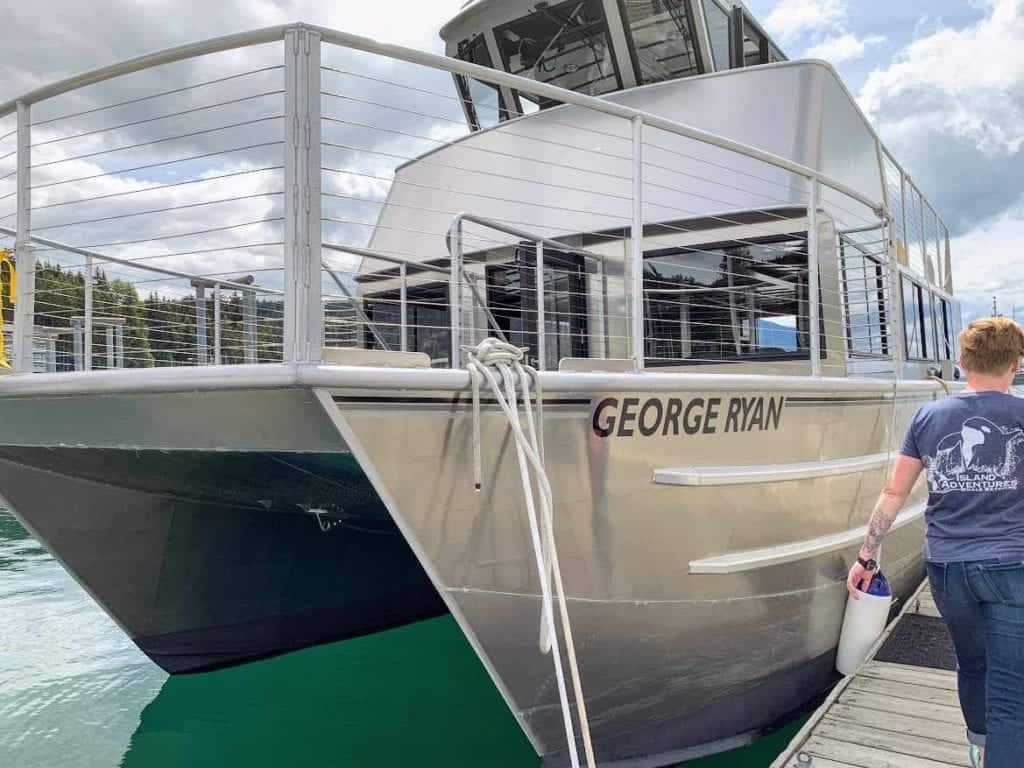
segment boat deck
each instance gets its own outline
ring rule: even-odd
[[[770,768],[948,768],[952,766],[969,766],[965,726],[958,703],[956,673],[951,641],[925,582],[890,625],[861,670],[841,682]]]

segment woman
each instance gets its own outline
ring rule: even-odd
[[[952,635],[957,655],[959,699],[968,730],[972,765],[990,768],[1021,768],[1024,764],[1024,400],[1007,394],[1024,352],[1024,331],[1011,319],[995,317],[973,321],[959,336],[960,363],[968,382],[963,392],[923,405],[913,418],[889,480],[876,504],[858,560],[849,571],[847,586],[855,598],[870,583],[882,541],[924,468],[929,486],[925,556],[934,599]]]

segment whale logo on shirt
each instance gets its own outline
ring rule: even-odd
[[[975,416],[964,421],[960,430],[944,437],[939,443],[934,457],[925,456],[930,488],[933,493],[1015,490],[1018,485],[1017,470],[1024,458],[1024,430],[1018,427],[1005,428],[984,417]]]

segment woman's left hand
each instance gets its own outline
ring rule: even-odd
[[[848,574],[847,585],[848,590],[853,597],[859,600],[862,591],[867,591],[874,574],[858,562],[854,562]]]

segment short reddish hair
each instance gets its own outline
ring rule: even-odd
[[[1005,317],[988,317],[971,321],[958,337],[962,365],[967,371],[982,374],[998,374],[1005,373],[1013,363],[1018,361],[1024,354],[1024,330],[1012,319]]]

